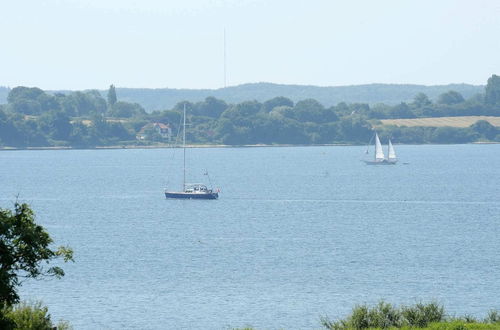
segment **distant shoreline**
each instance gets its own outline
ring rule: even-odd
[[[174,146],[165,144],[163,145],[139,146],[104,146],[84,148],[58,146],[48,147],[28,147],[24,148],[8,147],[0,147],[0,151],[9,151],[32,150],[97,150],[120,149],[158,149],[181,148],[180,146]],[[260,144],[238,145],[210,144],[188,144],[185,148],[247,148],[270,147],[311,147],[334,146],[365,146],[365,144]],[[463,143],[441,144],[431,143],[433,144],[398,144],[401,145],[455,145],[478,144],[500,144],[500,142],[473,142],[471,143]]]
[[[166,145],[138,146],[104,146],[84,148],[59,146],[49,147],[28,147],[24,148],[8,147],[0,147],[0,151],[8,151],[31,150],[96,150],[119,149],[167,149],[174,148],[178,149],[183,147],[179,146],[175,146],[164,144]],[[209,144],[186,144],[186,148],[245,148],[268,147],[309,147],[332,146],[359,146],[362,144],[262,144],[240,145]]]

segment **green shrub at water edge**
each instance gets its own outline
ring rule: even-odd
[[[22,303],[12,307],[8,307],[3,309],[2,313],[5,319],[11,322],[6,329],[25,329],[48,330],[52,329],[52,323],[48,312],[48,308],[41,305],[41,303],[30,304]]]
[[[405,325],[416,327],[424,327],[433,322],[439,322],[445,319],[444,307],[434,302],[426,304],[418,303],[413,306],[402,306],[401,309],[402,318],[405,320]]]
[[[40,302],[34,303],[23,303],[25,302],[10,307],[4,307],[0,312],[0,325],[1,329],[6,330],[22,329],[23,330],[51,330],[55,328],[58,330],[69,330],[73,328],[65,321],[60,321],[57,325],[53,324],[47,307],[43,306]]]
[[[334,330],[353,329],[386,329],[390,328],[407,329],[422,328],[429,329],[444,330],[487,329],[500,329],[500,315],[499,311],[493,310],[489,312],[485,320],[481,323],[475,318],[469,315],[458,318],[450,318],[446,316],[443,306],[435,302],[425,304],[421,302],[411,306],[402,306],[397,308],[392,305],[382,301],[372,307],[365,305],[356,305],[353,309],[350,315],[343,319],[332,321],[326,317],[321,317],[321,323],[325,328]]]
[[[332,321],[325,317],[321,318],[321,322],[324,327],[328,329],[356,329],[381,328],[400,327],[407,324],[402,314],[402,312],[392,305],[381,300],[375,307],[370,307],[367,305],[358,305],[354,307],[350,315],[345,320]]]
[[[485,323],[500,324],[500,311],[498,310],[490,310],[485,320],[484,321]]]

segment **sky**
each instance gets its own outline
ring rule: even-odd
[[[170,88],[213,89],[255,82],[325,86],[337,86],[376,83],[406,83],[430,85],[455,83],[482,84],[493,74],[500,74],[500,0],[490,0],[238,0],[0,0],[0,86],[35,86],[44,89],[106,89],[111,83],[118,87],[143,88]]]

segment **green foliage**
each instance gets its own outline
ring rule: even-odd
[[[180,130],[183,108],[187,110],[189,123],[187,136],[190,143],[222,143],[232,145],[257,144],[366,143],[371,137],[374,125],[380,126],[378,119],[477,115],[500,116],[500,107],[495,103],[500,77],[493,75],[488,81],[485,95],[477,94],[466,101],[459,92],[451,90],[440,94],[437,102],[433,104],[427,94],[417,92],[411,103],[402,102],[393,106],[379,103],[373,106],[365,103],[342,103],[327,108],[316,99],[308,98],[295,102],[284,96],[274,97],[262,103],[255,100],[231,104],[211,96],[199,102],[181,101],[170,110],[156,111],[148,115],[140,104],[116,101],[116,90],[112,84],[109,89],[107,103],[97,90],[50,95],[37,88],[17,87],[9,91],[8,104],[0,108],[0,146],[13,146],[17,147],[61,145],[79,147],[90,147],[106,145],[147,144],[149,141],[136,141],[136,135],[147,122],[168,123],[175,137]],[[468,128],[440,127],[402,127],[388,126],[376,127],[380,134],[398,143],[467,143],[477,141],[500,141],[500,130],[486,122],[479,122]],[[153,142],[162,140],[151,132]],[[463,90],[461,85],[457,85],[457,90]]]
[[[114,117],[125,118],[138,117],[146,115],[145,111],[139,104],[135,103],[131,103],[120,101],[114,103],[114,105],[110,106],[110,109],[108,113],[109,116]]]
[[[65,321],[60,321],[56,325],[52,322],[50,314],[48,312],[48,308],[44,306],[39,302],[35,303],[26,303],[24,302],[16,305],[3,307],[0,311],[0,328],[6,330],[22,329],[37,330],[50,330],[54,329],[63,330],[69,330],[73,328]]]
[[[484,321],[485,323],[500,324],[500,310],[490,310],[488,313],[488,314]]]
[[[70,118],[64,112],[58,111],[51,111],[45,113],[38,118],[38,124],[43,133],[44,133],[51,138],[57,140],[68,140],[69,137],[73,128],[70,122]]]
[[[494,105],[500,105],[500,76],[494,75],[493,75],[487,80],[487,85],[485,89],[485,101],[487,104]]]
[[[434,130],[430,138],[430,142],[437,143],[466,143],[474,141],[476,138],[473,131],[468,128],[464,128],[450,127],[444,126],[446,127],[439,127]]]
[[[6,319],[11,320],[12,324],[12,329],[21,329],[44,330],[51,330],[53,327],[51,319],[48,313],[48,308],[43,306],[39,303],[31,304],[22,303],[13,307],[4,309],[3,313]]]
[[[13,112],[28,115],[36,115],[47,111],[60,109],[60,105],[57,101],[56,97],[47,94],[42,90],[38,88],[31,88],[20,86],[10,91],[7,99],[9,103],[9,109]]]
[[[190,113],[197,116],[202,116],[214,118],[219,118],[220,116],[228,107],[227,103],[225,101],[217,99],[214,97],[207,97],[203,102],[199,102],[193,105],[193,109]]]
[[[414,98],[413,103],[412,105],[416,108],[421,108],[426,107],[431,105],[432,103],[426,94],[422,93],[418,93]]]
[[[371,137],[373,133],[371,126],[367,121],[358,116],[355,117],[351,116],[349,117],[345,117],[341,119],[339,128],[340,132],[340,136],[342,136],[345,142],[350,141],[354,141],[358,143],[366,143]]]
[[[444,308],[438,304],[433,302],[428,304],[419,303],[413,306],[403,306],[398,308],[381,300],[376,306],[372,307],[366,305],[358,305],[354,307],[351,313],[347,318],[336,321],[332,321],[326,317],[321,318],[321,322],[324,328],[337,330],[346,329],[358,329],[381,328],[379,329],[410,327],[424,327],[433,322],[440,322],[445,320]]]
[[[335,113],[333,109],[325,109],[324,106],[317,101],[313,99],[308,99],[297,102],[291,113],[293,119],[303,122],[325,123],[330,122],[337,121],[338,117]]]
[[[451,321],[432,323],[425,327],[424,329],[431,330],[500,330],[500,325],[480,323],[468,323],[464,321],[458,320]]]
[[[81,92],[77,91],[72,93],[67,96],[69,99],[68,104],[73,107],[77,110],[77,116],[87,116],[95,114],[104,114],[107,109],[107,105],[105,100],[97,90],[89,90],[91,91]]]
[[[390,118],[415,118],[415,115],[410,108],[406,103],[403,102],[391,108],[390,113]]]
[[[392,327],[400,327],[403,323],[401,312],[390,304],[380,301],[377,306],[371,308],[366,305],[359,305],[354,307],[350,316],[343,320],[333,322],[326,318],[322,318],[321,322],[323,326],[329,329],[357,329],[378,328],[382,328],[384,329]]]
[[[112,83],[112,85],[110,85],[107,95],[107,102],[109,107],[113,107],[117,101],[116,90],[115,91],[115,87]]]
[[[445,316],[444,307],[434,302],[428,304],[418,303],[413,306],[402,306],[401,309],[402,318],[407,321],[405,323],[410,326],[419,327],[424,327],[433,322],[439,322],[443,320]]]
[[[497,134],[500,134],[500,129],[492,125],[487,121],[484,120],[480,120],[478,121],[469,127],[473,130],[473,131],[479,134],[483,138],[487,140],[494,140]]]
[[[47,276],[52,276],[58,278],[64,276],[64,271],[59,267],[55,266],[47,268],[44,266],[51,261],[60,257],[66,262],[72,260],[72,250],[65,247],[60,247],[55,250],[51,249],[52,239],[42,226],[36,224],[34,214],[30,207],[26,204],[20,204],[16,202],[14,211],[0,208],[0,305],[9,306],[19,301],[19,297],[17,292],[17,288],[20,284],[20,278],[37,278]]]
[[[266,101],[263,104],[263,110],[268,113],[270,112],[277,107],[286,107],[293,108],[294,106],[294,102],[288,98],[280,96],[279,96]]]
[[[462,95],[459,93],[455,91],[448,91],[448,92],[441,94],[438,98],[437,103],[449,105],[461,103],[465,101]]]
[[[358,102],[372,104],[381,103],[396,104],[402,101],[410,102],[417,93],[423,92],[432,100],[436,99],[438,95],[449,90],[455,90],[467,98],[482,91],[484,87],[464,84],[457,84],[434,86],[429,86],[402,84],[373,84],[352,86],[325,87],[297,85],[285,85],[265,83],[252,83],[213,90],[173,89],[166,88],[152,89],[120,88],[116,89],[121,99],[139,103],[148,111],[163,109],[171,109],[180,100],[202,100],[208,96],[212,96],[224,100],[229,104],[240,103],[246,100],[253,99],[264,102],[277,96],[282,96],[296,102],[308,98],[316,99],[326,107],[330,107],[341,102],[351,103]],[[2,90],[0,86],[0,103],[2,103],[1,94]]]
[[[35,88],[31,88],[22,86],[20,86],[13,88],[9,93],[7,99],[8,103],[12,103],[23,100],[27,100],[36,101],[38,97],[44,94],[45,94],[45,92],[39,88],[33,87]]]
[[[500,329],[500,312],[496,310],[491,310],[485,320],[481,323],[474,317],[465,315],[459,318],[447,317],[443,306],[435,302],[427,303],[429,304],[420,303],[410,306],[403,305],[398,308],[382,301],[372,307],[366,305],[359,305],[355,306],[349,315],[344,319],[333,321],[326,317],[322,317],[320,320],[323,327],[329,329],[341,330],[354,329],[386,329],[391,328],[406,329],[410,330],[416,328],[438,330],[449,330],[472,329],[484,330],[489,329]]]

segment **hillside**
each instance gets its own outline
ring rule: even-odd
[[[412,100],[417,93],[422,92],[428,95],[431,100],[436,99],[437,96],[450,90],[455,90],[467,98],[475,94],[484,92],[484,86],[478,86],[462,84],[434,86],[378,84],[331,87],[305,86],[299,85],[286,85],[266,83],[258,83],[254,84],[248,84],[212,90],[206,89],[200,90],[178,89],[147,89],[117,88],[117,94],[119,99],[130,102],[136,102],[142,105],[147,111],[172,108],[178,101],[187,100],[194,102],[201,101],[208,96],[212,96],[230,103],[238,103],[249,100],[255,100],[263,102],[277,96],[285,96],[296,102],[300,100],[311,98],[316,100],[328,107],[340,102],[353,103],[365,103],[374,104],[378,103],[395,104],[405,101]]]
[[[7,97],[10,90],[11,89],[6,87],[0,86],[0,104],[6,104],[7,102]]]
[[[431,100],[435,100],[437,96],[450,90],[458,91],[465,98],[484,91],[484,86],[479,86],[464,84],[455,84],[431,86],[402,84],[376,84],[330,87],[309,86],[301,85],[287,85],[267,83],[253,83],[218,89],[171,89],[167,88],[157,89],[123,88],[116,88],[118,99],[123,101],[139,103],[148,111],[170,109],[179,101],[186,100],[193,102],[201,101],[208,96],[212,96],[230,103],[238,103],[249,100],[255,100],[262,102],[277,96],[285,96],[296,102],[300,100],[311,98],[316,100],[328,107],[340,102],[353,103],[367,103],[371,104],[382,103],[392,105],[411,100],[419,92],[425,93]],[[0,87],[0,104],[4,104],[9,90],[4,87]],[[105,96],[106,90],[100,92]]]
[[[468,127],[480,120],[484,120],[489,122],[492,126],[500,127],[500,117],[488,116],[458,116],[456,117],[438,117],[424,118],[402,119],[384,119],[380,120],[383,125],[390,125],[412,127],[418,126],[429,127],[458,127],[463,128]]]

